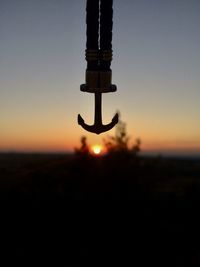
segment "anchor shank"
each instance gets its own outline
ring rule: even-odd
[[[94,119],[94,123],[96,126],[100,126],[101,128],[102,124],[102,94],[97,92],[95,92],[95,110]]]

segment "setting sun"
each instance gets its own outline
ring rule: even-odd
[[[102,152],[102,146],[100,145],[94,145],[90,148],[92,149],[92,153],[96,155],[100,155]]]

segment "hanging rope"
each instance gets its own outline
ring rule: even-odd
[[[105,71],[110,70],[110,68],[112,57],[112,38],[113,16],[113,0],[88,0],[86,8],[86,20],[87,28],[86,33],[87,37],[86,46],[86,50],[87,70],[98,70]]]
[[[100,58],[101,56],[100,69],[103,71],[110,70],[110,68],[112,57],[112,37],[113,17],[113,0],[101,0],[100,3]]]
[[[86,23],[87,27],[86,32],[86,54],[87,66],[87,70],[96,70],[98,69],[99,61],[99,0],[89,0],[87,1],[86,12]]]

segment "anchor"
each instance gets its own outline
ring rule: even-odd
[[[80,114],[78,116],[78,124],[80,125],[86,130],[90,132],[98,134],[111,130],[118,122],[118,113],[116,113],[112,120],[109,124],[105,125],[102,124],[102,92],[103,91],[99,92],[98,91],[94,93],[95,95],[95,109],[94,120],[94,124],[92,125],[87,125],[84,121]],[[112,90],[116,90],[114,85],[112,88]],[[82,90],[84,90],[84,84],[82,87]]]
[[[94,93],[95,101],[94,124],[90,125],[86,124],[80,114],[78,116],[78,124],[82,126],[86,130],[90,132],[98,134],[111,130],[118,122],[118,113],[115,114],[112,120],[109,124],[104,125],[102,122],[102,93],[115,92],[117,89],[116,85],[111,84],[112,76],[112,72],[110,68],[112,57],[112,34],[113,0],[87,0],[86,12],[87,12],[86,20],[87,26],[87,32],[86,55],[85,53],[87,64],[86,75],[85,79],[87,84],[82,84],[79,89],[83,92]]]

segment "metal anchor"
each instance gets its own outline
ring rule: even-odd
[[[115,114],[112,120],[109,124],[105,125],[103,125],[102,121],[102,91],[99,89],[100,92],[96,91],[94,92],[95,96],[95,110],[94,119],[94,123],[95,124],[91,125],[86,124],[80,114],[78,116],[78,124],[80,125],[86,130],[93,133],[100,134],[100,133],[108,131],[114,127],[118,122],[118,113]],[[82,85],[82,90],[84,90]],[[113,90],[116,90],[114,87]]]

